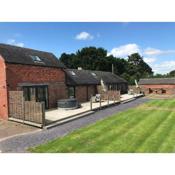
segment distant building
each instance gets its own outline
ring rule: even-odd
[[[175,94],[175,78],[152,78],[148,79],[141,79],[140,78],[139,85],[146,95],[147,94]]]
[[[121,92],[121,94],[127,93],[128,89],[128,85],[127,81],[120,77],[110,72],[98,71],[87,70],[79,69],[66,69],[66,85],[67,83],[69,97],[73,97],[72,96],[76,98],[80,101],[82,102],[87,101],[90,99],[91,95],[96,95],[94,94],[100,93],[102,87],[101,86],[102,82],[100,81],[103,81],[104,85],[105,85],[107,90],[117,90]]]

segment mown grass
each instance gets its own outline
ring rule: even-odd
[[[144,104],[143,105],[117,114],[97,122],[96,123],[83,128],[79,129],[68,135],[61,138],[56,139],[45,144],[29,149],[31,152],[54,153],[75,153],[73,152],[80,153],[159,153],[163,152],[164,153],[175,152],[175,110],[174,112],[175,100],[173,99],[165,100],[153,100]],[[154,107],[154,109],[146,109],[149,107]]]

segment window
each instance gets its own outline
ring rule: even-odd
[[[71,98],[75,98],[75,87],[74,86],[70,86],[69,88],[68,86],[68,97]]]
[[[42,62],[42,61],[39,56],[35,56],[31,55],[30,56],[34,62]]]
[[[30,99],[29,88],[25,87],[23,87],[24,97],[25,102],[26,101],[30,101]]]

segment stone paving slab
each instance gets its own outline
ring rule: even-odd
[[[134,107],[135,107],[143,103],[148,101],[150,99],[144,98],[139,98],[135,100],[124,104],[121,104],[100,110],[86,117],[75,120],[64,124],[50,129],[48,130],[44,130],[29,134],[25,135],[19,136],[14,137],[0,142],[0,152],[22,153],[27,152],[26,150],[27,148],[35,146],[39,144],[45,143],[50,140],[52,140],[56,138],[61,137],[79,128],[86,126],[95,122],[98,120],[106,118],[111,115],[128,109]]]
[[[14,136],[14,135],[27,133],[30,132],[37,130],[35,127],[30,126],[14,122],[4,120],[0,120],[0,141],[5,138]]]

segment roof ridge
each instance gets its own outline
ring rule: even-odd
[[[0,43],[0,46],[5,46],[13,48],[21,49],[25,50],[29,50],[34,51],[46,53],[52,54],[54,53],[46,51],[34,49],[32,48],[22,47],[14,45],[2,43]]]
[[[52,53],[50,52],[42,51],[34,49],[20,47],[7,44],[2,44],[1,42],[0,47],[0,54],[4,59],[6,63],[21,64],[26,65],[43,66],[50,67],[54,67],[65,68],[64,64]],[[33,58],[32,60],[31,56],[37,56],[41,59],[44,64],[41,64],[41,62],[36,62]]]
[[[112,73],[112,72],[100,70],[96,70],[84,69],[70,69],[70,68],[67,70],[71,70],[84,71],[89,71],[93,72],[93,71],[97,72],[101,72]],[[116,74],[115,73],[115,75],[116,75]]]

